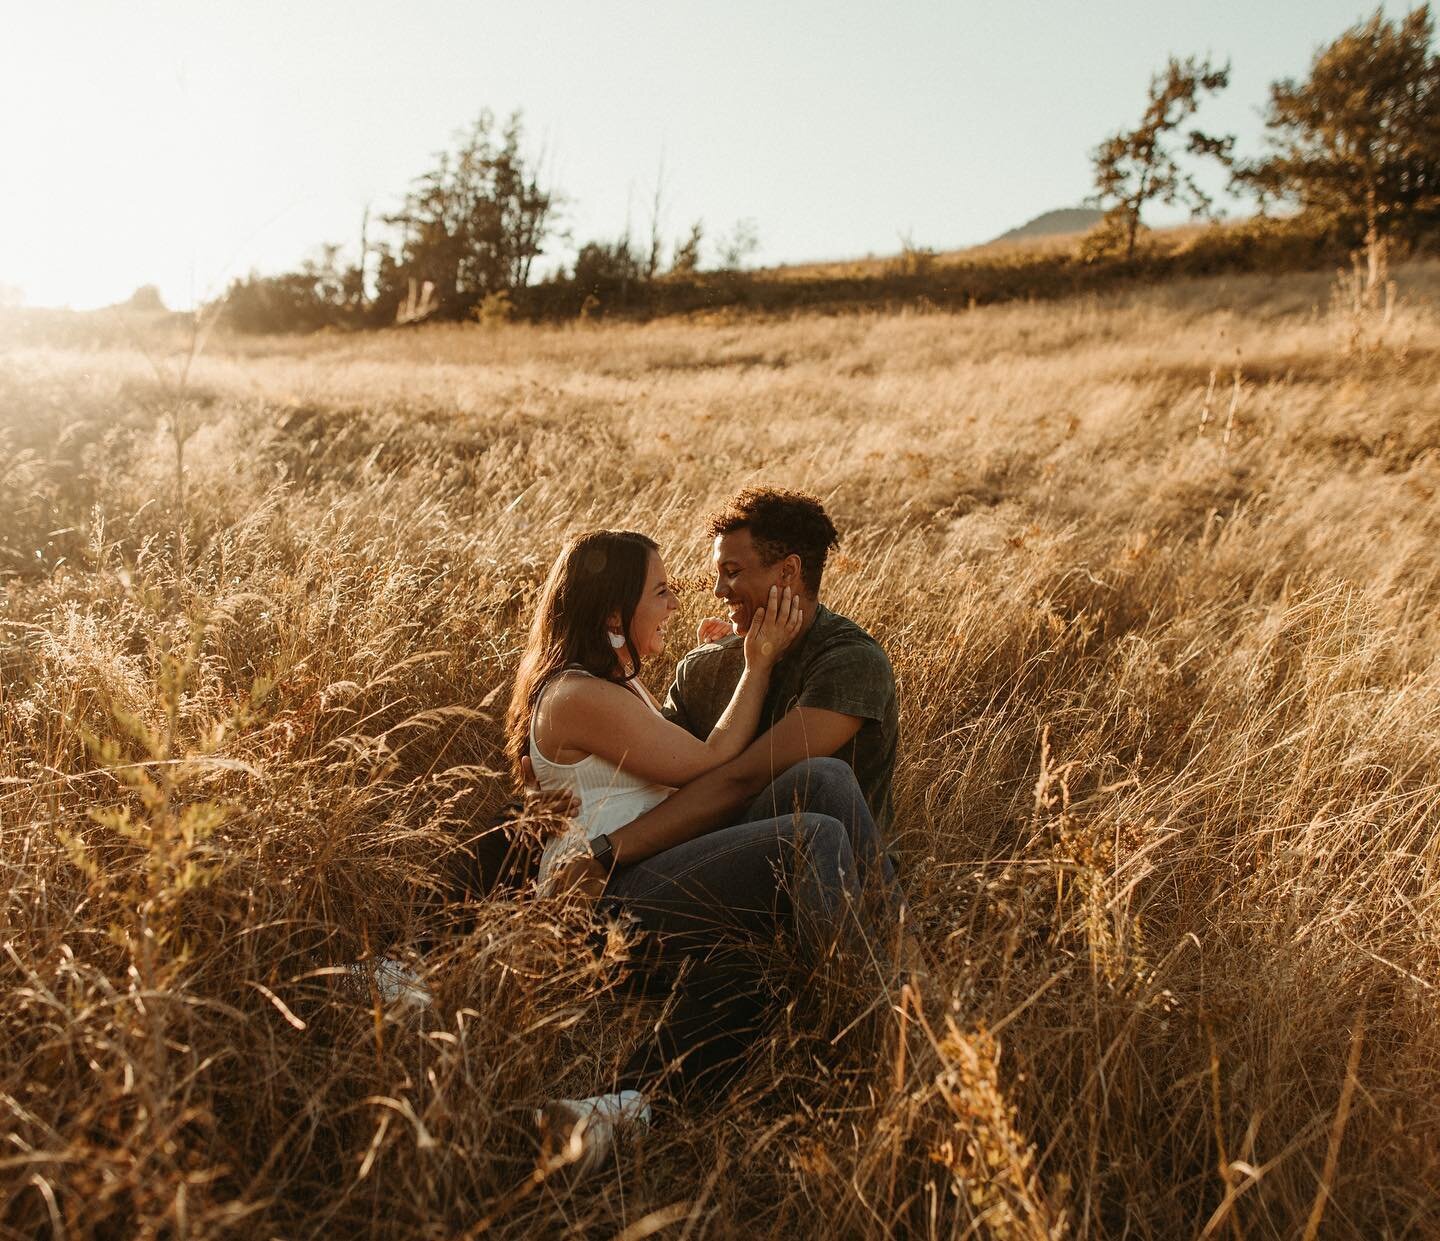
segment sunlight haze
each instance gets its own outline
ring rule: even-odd
[[[0,52],[1,154],[8,184],[0,200],[0,288],[19,289],[28,305],[103,306],[153,282],[172,308],[214,296],[246,270],[284,271],[328,241],[354,248],[367,203],[375,216],[394,208],[409,182],[480,110],[523,110],[530,154],[544,153],[549,182],[568,199],[561,218],[571,240],[552,243],[536,274],[552,269],[584,241],[646,231],[657,172],[664,163],[664,235],[672,242],[699,218],[711,240],[743,218],[756,222],[762,264],[895,252],[902,234],[938,250],[981,242],[1046,210],[1079,203],[1090,190],[1088,152],[1109,132],[1138,118],[1149,76],[1170,53],[1232,59],[1232,87],[1199,114],[1202,126],[1238,133],[1241,148],[1254,150],[1267,82],[1304,71],[1315,48],[1373,9],[1354,0],[1188,5],[1102,0],[1096,3],[728,3],[422,3],[148,3],[63,3],[13,8]]]

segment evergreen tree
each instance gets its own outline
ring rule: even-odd
[[[440,153],[436,166],[415,181],[400,210],[384,219],[398,230],[398,240],[380,259],[381,296],[399,302],[411,282],[433,284],[441,314],[461,316],[491,293],[525,287],[533,264],[550,233],[555,195],[540,186],[537,171],[526,162],[521,150],[521,116],[515,112],[500,130],[488,109],[460,136],[456,150]]]

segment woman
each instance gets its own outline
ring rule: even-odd
[[[802,610],[788,590],[757,617],[745,640],[745,669],[729,704],[705,742],[665,719],[638,677],[642,660],[664,651],[666,626],[678,605],[654,541],[638,533],[599,531],[576,538],[561,554],[543,587],[528,643],[518,671],[510,710],[509,755],[519,771],[522,757],[529,758],[542,791],[569,791],[581,804],[571,830],[546,845],[538,878],[543,891],[554,889],[567,861],[590,856],[587,841],[637,818],[679,786],[739,755],[755,734],[772,668],[802,627]]]
[[[507,751],[518,773],[529,763],[541,790],[570,792],[580,807],[570,828],[544,848],[539,882],[543,891],[565,891],[605,853],[606,835],[646,812],[683,784],[738,756],[755,735],[771,671],[804,626],[798,598],[776,591],[746,629],[744,670],[728,706],[705,741],[666,720],[638,677],[644,659],[662,653],[668,623],[678,605],[654,540],[634,532],[596,531],[575,539],[563,550],[544,583],[507,716]],[[879,835],[866,813],[858,829],[823,813],[803,812],[723,828],[611,870],[601,893],[605,907],[656,933],[669,953],[690,957],[686,994],[622,1076],[620,1092],[552,1104],[549,1120],[585,1139],[572,1153],[592,1162],[608,1148],[610,1126],[619,1119],[648,1119],[650,1094],[665,1067],[682,1062],[682,1086],[724,1084],[758,1023],[762,1005],[753,970],[738,969],[725,941],[770,936],[783,926],[808,952],[817,952],[837,934],[859,895],[866,859],[880,857]],[[804,774],[843,794],[844,805],[863,804],[848,767],[835,760],[819,760]],[[794,804],[788,795],[769,804]]]

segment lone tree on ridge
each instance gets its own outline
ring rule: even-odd
[[[1229,64],[1216,68],[1206,59],[1170,57],[1165,69],[1152,77],[1145,112],[1137,128],[1115,134],[1097,146],[1092,156],[1095,178],[1094,202],[1109,209],[1103,225],[1123,240],[1125,258],[1133,258],[1141,222],[1141,212],[1147,203],[1185,204],[1195,216],[1208,213],[1213,201],[1180,165],[1170,139],[1196,113],[1203,95],[1218,92],[1229,84]],[[1185,148],[1189,153],[1229,160],[1233,137],[1214,138],[1196,129],[1189,132]]]

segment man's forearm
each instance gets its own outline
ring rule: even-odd
[[[704,775],[678,790],[658,806],[610,834],[616,862],[626,864],[638,862],[729,823],[768,783],[766,774],[750,772],[738,759]]]
[[[737,758],[685,785],[656,807],[610,835],[617,863],[637,862],[727,824],[778,776],[794,764],[811,757],[834,755],[857,734],[863,720],[841,713],[816,708],[795,708]]]

